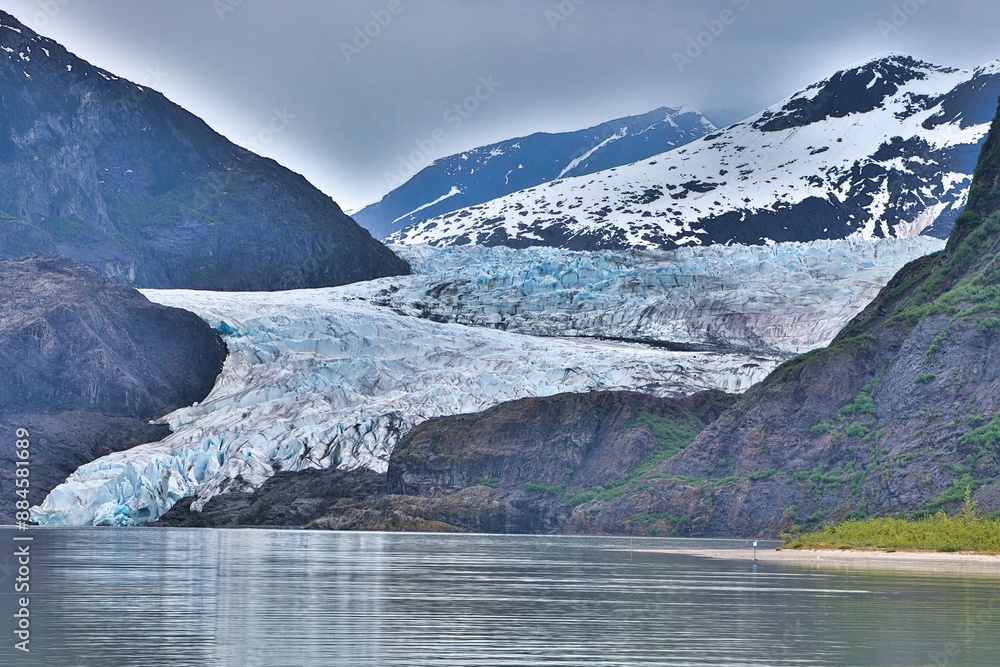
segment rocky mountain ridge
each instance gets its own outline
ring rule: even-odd
[[[614,120],[583,130],[553,134],[537,133],[488,145],[436,160],[387,194],[378,202],[360,210],[352,216],[377,238],[384,238],[419,221],[485,202],[507,194],[561,178],[583,175],[641,160],[688,143],[717,129],[698,111],[690,107],[673,108],[663,107],[644,114]]]

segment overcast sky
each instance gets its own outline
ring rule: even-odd
[[[0,7],[98,66],[158,89],[236,142],[298,171],[348,210],[376,200],[389,189],[388,175],[472,147],[534,132],[572,130],[666,105],[693,105],[720,126],[739,120],[844,67],[890,51],[905,52],[936,63],[969,68],[1000,57],[1000,2],[991,0],[0,0]]]

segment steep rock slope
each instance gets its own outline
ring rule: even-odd
[[[670,516],[669,529],[697,535],[768,534],[847,516],[929,512],[953,507],[970,487],[986,512],[1000,510],[1000,298],[1000,121],[995,119],[980,156],[966,210],[958,217],[945,251],[909,264],[862,314],[836,338],[831,346],[786,363],[746,395],[681,454],[658,468],[641,482],[649,487],[579,508],[570,523],[578,531],[606,530],[643,532],[634,519],[637,514]]]
[[[235,492],[212,497],[200,511],[192,511],[191,506],[195,496],[182,499],[150,526],[191,527],[292,526],[305,526],[325,515],[342,500],[362,501],[386,495],[386,475],[364,468],[349,470],[327,468],[303,470],[296,472],[278,472],[264,482],[259,489],[247,493]]]
[[[568,517],[573,505],[598,494],[601,487],[625,488],[623,481],[679,450],[735,400],[735,396],[707,391],[682,399],[667,399],[627,392],[594,392],[515,400],[476,414],[434,418],[415,427],[395,447],[386,476],[366,471],[322,470],[296,474],[278,473],[253,494],[229,494],[212,498],[199,513],[190,511],[188,498],[176,505],[156,525],[193,526],[274,525],[308,525],[318,529],[471,531],[518,533],[556,532]]]
[[[691,244],[762,243],[857,237],[909,236],[924,233],[945,237],[965,199],[980,142],[986,133],[1000,89],[1000,67],[994,62],[970,72],[941,67],[896,54],[841,71],[751,118],[672,151],[636,163],[581,177],[567,178],[422,221],[389,237],[394,242],[439,245],[479,244],[518,247],[542,245],[573,249],[626,248],[670,248]]]
[[[398,495],[378,502],[385,506],[399,505],[399,511],[410,514],[413,500],[405,496],[420,496],[418,518],[485,532],[554,532],[562,526],[574,505],[625,486],[625,481],[684,448],[736,398],[720,392],[706,392],[680,399],[662,399],[630,393],[595,392],[524,400],[505,404],[480,414],[431,420],[415,428],[399,445],[389,462],[387,492]],[[340,528],[345,520],[353,524],[357,504],[341,503],[312,527]]]
[[[561,178],[587,174],[644,159],[688,143],[716,129],[701,113],[691,107],[671,108],[664,107],[645,114],[613,120],[588,129],[556,134],[538,133],[477,148],[437,160],[383,197],[380,201],[357,212],[353,217],[377,238],[383,238],[416,222],[497,198],[510,193]]]
[[[153,90],[125,81],[74,56],[54,41],[41,37],[9,15],[0,12],[0,218],[0,259],[35,253],[60,253],[127,284],[149,287],[266,290],[327,286],[408,272],[405,264],[347,217],[333,201],[296,174],[271,161],[236,146],[195,117]]]
[[[202,399],[210,391],[227,353],[224,343],[203,321],[186,311],[153,304],[133,289],[121,286],[64,257],[36,257],[0,262],[0,365],[4,380],[0,385],[0,431],[12,447],[18,427],[29,430],[31,498],[38,502],[77,467],[100,456],[170,434],[166,427],[150,425],[148,421]],[[0,490],[6,498],[14,498],[14,455],[0,461]],[[13,503],[3,503],[0,520],[9,524],[13,514]]]

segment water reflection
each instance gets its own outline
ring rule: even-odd
[[[404,665],[408,666],[509,665],[860,665],[995,665],[1000,643],[993,637],[994,613],[1000,613],[1000,579],[985,577],[944,577],[922,574],[798,570],[772,563],[736,563],[665,554],[628,552],[629,540],[549,537],[458,536],[262,531],[80,529],[35,531],[32,583],[32,652],[30,661],[1,644],[0,664],[138,666],[209,666]],[[4,581],[3,604],[12,605],[11,586]],[[1,543],[10,544],[10,533],[0,532]],[[642,547],[670,542],[643,540]]]

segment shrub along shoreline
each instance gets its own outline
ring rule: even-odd
[[[975,552],[985,554],[1000,554],[1000,518],[983,518],[979,512],[977,504],[970,497],[970,489],[966,489],[965,503],[959,515],[950,517],[941,512],[919,519],[907,519],[887,517],[851,520],[814,531],[785,538],[784,548],[880,550],[888,551],[905,550],[947,552]]]

